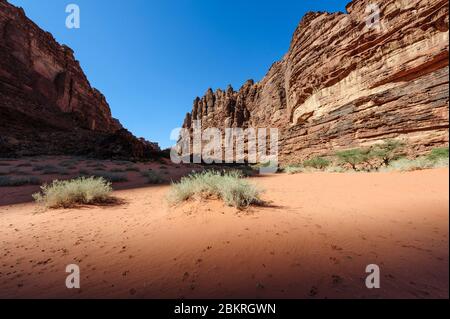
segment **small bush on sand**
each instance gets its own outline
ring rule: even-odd
[[[297,174],[302,173],[304,172],[304,168],[300,166],[291,165],[283,168],[283,171],[288,174]]]
[[[433,168],[440,168],[449,167],[449,158],[443,158],[433,161]]]
[[[61,181],[55,180],[50,184],[41,186],[41,192],[33,195],[33,197],[37,202],[42,204],[49,208],[67,208],[82,204],[97,204],[109,201],[112,190],[111,184],[102,178],[90,177],[86,178],[82,177],[77,179],[66,181]]]
[[[420,170],[432,168],[433,165],[431,161],[430,161],[424,157],[418,157],[420,158],[412,159],[404,158],[391,162],[391,164],[387,167],[382,169],[381,171],[387,172],[400,171],[400,172],[409,171]]]
[[[128,181],[126,175],[122,174],[117,174],[115,173],[98,170],[99,171],[90,171],[83,169],[78,172],[79,176],[84,177],[93,177],[102,178],[110,182],[115,182],[113,183],[119,182],[123,182]]]
[[[341,164],[346,164],[351,166],[354,170],[358,170],[358,165],[368,161],[370,157],[369,152],[370,154],[370,149],[350,149],[352,150],[341,151],[336,153],[336,155],[339,160]]]
[[[0,176],[0,187],[16,186],[31,185],[39,185],[42,183],[41,182],[38,178],[34,177],[18,177]]]
[[[434,168],[449,167],[449,151],[448,147],[442,148],[433,149],[428,155],[415,158],[416,159],[401,158],[393,161],[389,163],[388,167],[381,169],[384,171],[389,171],[387,172],[396,171],[410,171],[428,169]]]
[[[379,144],[372,146],[368,155],[370,159],[379,159],[381,164],[387,167],[393,161],[398,160],[404,156],[403,148],[404,144],[400,141],[390,139],[385,141],[381,144]],[[376,169],[380,168],[377,165]]]
[[[404,144],[403,142],[396,140],[390,139],[385,141],[382,143],[373,145],[369,147],[348,150],[335,153],[338,160],[341,165],[350,167],[356,171],[377,171],[382,167],[388,167],[391,162],[398,160],[404,156],[403,148]]]
[[[340,166],[328,166],[325,170],[325,172],[330,173],[344,173],[348,171],[344,168]]]
[[[263,166],[258,166],[260,167],[256,168],[257,166],[242,165],[235,168],[234,170],[241,172],[242,176],[245,177],[251,177],[257,175],[258,173],[259,168]]]
[[[248,167],[255,171],[259,171],[262,168],[268,168],[273,166],[274,164],[274,163],[270,161],[266,161],[264,162],[257,162],[259,163],[249,165]]]
[[[401,158],[401,159],[394,161],[386,168],[383,168],[382,171],[387,172],[398,171],[402,172],[407,171],[411,171],[428,169],[437,168],[448,167],[449,163],[449,158],[443,158],[432,160],[430,160],[428,156],[423,156],[413,159]]]
[[[180,182],[173,184],[167,198],[170,204],[178,204],[192,198],[199,197],[204,199],[211,198],[217,198],[223,200],[229,206],[240,208],[246,207],[253,204],[258,205],[263,203],[260,197],[262,191],[242,178],[242,173],[235,171],[221,173],[216,171],[209,171],[182,178]]]
[[[314,158],[307,160],[304,161],[303,164],[304,167],[311,167],[317,169],[322,169],[320,170],[327,168],[331,163],[330,161],[325,158],[321,157],[314,157]]]
[[[108,181],[113,182],[123,182],[128,181],[126,175],[122,174],[118,174],[109,172],[99,171],[95,171],[90,174],[90,175],[95,177],[99,177],[103,178]]]
[[[449,147],[445,147],[443,148],[439,148],[433,149],[427,157],[430,161],[436,162],[443,159],[448,159],[449,157]]]
[[[164,178],[159,175],[159,174],[153,171],[149,170],[148,171],[142,172],[142,176],[146,177],[149,184],[161,184],[165,182]]]

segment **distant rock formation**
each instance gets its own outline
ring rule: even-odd
[[[69,46],[59,45],[51,34],[44,31],[26,17],[23,9],[15,7],[4,0],[0,0],[0,157],[8,156],[70,154],[135,159],[153,158],[159,151],[158,145],[135,137],[124,129],[118,120],[112,118],[109,106],[104,96],[97,90],[91,86]]]
[[[274,127],[280,129],[280,160],[285,163],[299,161],[316,155],[330,155],[338,150],[370,145],[389,138],[399,138],[408,143],[410,154],[420,154],[431,148],[449,144],[449,81],[448,77],[449,39],[448,2],[444,0],[394,0],[378,1],[380,12],[380,29],[367,27],[371,15],[365,12],[372,0],[355,0],[347,5],[347,13],[310,13],[304,16],[294,35],[288,52],[281,61],[274,64],[266,76],[258,83],[249,80],[238,92],[230,88],[214,92],[209,88],[204,97],[195,99],[192,112],[185,117],[184,128],[192,128],[192,120],[202,120],[202,128],[251,127]]]

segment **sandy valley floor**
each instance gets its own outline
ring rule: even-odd
[[[230,297],[267,298],[382,298],[449,298],[449,187],[448,168],[407,173],[343,174],[308,174],[256,177],[251,180],[266,189],[264,199],[272,203],[267,207],[256,207],[240,212],[216,202],[191,202],[176,208],[167,207],[164,197],[170,186],[153,186],[117,191],[113,194],[125,202],[121,205],[106,207],[87,207],[75,209],[42,211],[33,203],[5,204],[0,207],[0,298],[43,298],[50,297],[73,298],[201,298]],[[381,289],[371,291],[365,287],[365,269],[368,264],[378,264],[381,269]],[[81,267],[81,290],[70,290],[65,287],[66,265],[74,263]]]

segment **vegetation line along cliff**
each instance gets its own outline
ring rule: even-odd
[[[201,120],[203,128],[214,127],[275,127],[280,129],[280,161],[285,162],[294,162],[314,156],[331,154],[338,150],[370,145],[389,138],[401,139],[409,145],[408,149],[411,155],[421,154],[433,148],[448,144],[449,97],[448,82],[449,32],[448,13],[448,2],[443,0],[383,1],[379,3],[381,25],[380,29],[366,27],[368,16],[366,9],[371,2],[367,0],[355,0],[347,5],[347,13],[309,13],[303,18],[293,36],[289,51],[280,62],[275,63],[265,77],[258,84],[250,80],[237,91],[230,87],[225,91],[209,89],[204,97],[195,99],[192,112],[186,115],[184,127],[192,128],[192,120]]]

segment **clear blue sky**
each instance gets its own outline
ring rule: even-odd
[[[171,0],[131,0],[127,1],[111,0],[9,0],[12,4],[23,7],[27,15],[43,29],[52,33],[58,41],[71,47],[92,85],[105,95],[111,107],[113,116],[119,119],[123,125],[136,135],[159,143],[163,148],[171,145],[170,132],[181,125],[186,113],[191,111],[193,98],[202,95],[210,87],[214,89],[225,88],[230,83],[236,90],[248,79],[260,80],[268,70],[272,63],[281,59],[288,49],[292,35],[303,15],[309,11],[345,11],[345,6],[350,0]],[[81,28],[69,30],[65,26],[66,15],[65,8],[70,3],[78,4],[81,11]]]

